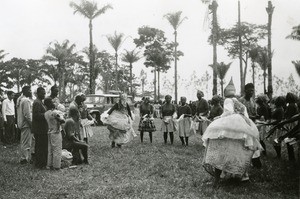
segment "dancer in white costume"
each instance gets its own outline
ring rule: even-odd
[[[224,102],[224,113],[210,124],[206,130],[203,136],[204,145],[206,148],[203,165],[207,172],[208,172],[215,177],[215,182],[217,183],[221,177],[236,177],[242,180],[248,180],[249,178],[247,172],[248,169],[251,164],[251,158],[254,156],[259,156],[259,152],[262,148],[259,142],[259,133],[254,123],[249,118],[247,112],[246,107],[235,98],[235,88],[232,81],[232,79],[225,89],[224,92],[226,98]]]

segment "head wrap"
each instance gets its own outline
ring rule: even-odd
[[[120,96],[120,102],[125,108],[127,101],[127,94],[125,93],[121,93]]]
[[[232,97],[236,94],[236,90],[234,85],[233,82],[232,77],[228,85],[225,87],[224,92],[224,96],[227,97]]]

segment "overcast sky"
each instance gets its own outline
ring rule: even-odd
[[[113,10],[108,10],[105,14],[95,19],[93,23],[94,27],[93,33],[94,43],[100,50],[106,50],[112,53],[114,52],[104,35],[112,34],[116,31],[132,37],[128,37],[121,47],[120,52],[134,49],[135,46],[132,39],[138,37],[137,31],[139,27],[146,25],[164,30],[170,42],[174,39],[172,28],[163,16],[170,12],[183,11],[182,16],[188,17],[178,29],[178,36],[179,48],[185,54],[178,63],[178,70],[181,77],[186,79],[190,77],[194,70],[199,77],[206,71],[212,72],[208,65],[212,63],[212,47],[206,42],[210,32],[208,24],[205,19],[207,15],[207,6],[199,0],[96,0],[100,6],[109,3],[113,6]],[[76,44],[77,50],[81,50],[89,44],[88,25],[88,20],[77,14],[75,15],[69,5],[70,0],[0,0],[0,48],[10,54],[5,58],[20,57],[26,59],[30,58],[37,59],[41,58],[50,42],[56,40],[60,42],[67,39]],[[274,9],[272,31],[272,46],[274,50],[273,65],[273,73],[280,77],[288,77],[292,72],[296,81],[300,83],[299,79],[291,62],[293,60],[299,60],[300,42],[284,38],[291,32],[292,27],[300,24],[300,0],[273,0]],[[258,24],[266,24],[268,19],[266,11],[267,0],[241,0],[241,20]],[[230,27],[237,22],[237,0],[218,0],[218,20],[221,27]],[[226,77],[227,83],[232,75],[237,88],[239,88],[239,60],[231,60],[225,51],[218,47],[218,61],[234,62]],[[134,65],[134,72],[137,76],[143,67],[143,60]],[[172,79],[174,72],[171,68],[167,75]],[[184,88],[180,88],[179,95],[185,95]],[[246,80],[251,81],[251,76]],[[75,0],[78,4],[79,0]]]

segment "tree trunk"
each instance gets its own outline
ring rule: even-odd
[[[65,72],[66,71],[62,70],[61,77],[61,90],[62,88],[61,95],[61,100],[63,104],[65,101],[65,96],[66,92],[65,91]]]
[[[254,87],[254,97],[255,95],[255,87],[256,89],[255,84],[255,65],[252,61],[252,80]]]
[[[157,76],[158,82],[158,97],[157,97],[159,101],[160,99],[160,71],[156,72],[158,73],[158,78]]]
[[[224,83],[222,78],[220,84],[221,82],[221,96],[224,97],[224,92],[223,85]]]
[[[154,66],[154,83],[153,81],[154,87],[154,101],[156,101],[156,66]]]
[[[177,85],[178,87],[177,83],[178,85],[177,78],[177,31],[176,29],[174,33],[175,37],[175,71],[174,69],[175,73],[175,101],[177,104],[178,94],[178,89]],[[158,94],[158,98],[160,98],[159,93]]]
[[[238,1],[238,20],[239,36],[239,53],[240,69],[240,74],[241,86],[240,84],[241,95],[245,94],[244,93],[244,87],[245,79],[243,75],[243,68],[242,51],[242,47],[241,30],[241,22],[240,5],[240,1]]]
[[[267,94],[266,85],[266,79],[267,73],[266,75],[266,70],[264,70],[263,77],[264,81],[263,79],[264,85],[264,94]]]
[[[118,83],[119,79],[118,81],[118,55],[116,50],[115,54],[116,62],[115,70],[116,74],[116,78],[115,76],[116,80],[115,89],[118,90],[119,90],[118,85],[119,81]]]
[[[92,21],[90,18],[89,25],[89,34],[90,38],[89,49],[89,58],[90,58],[89,62],[90,76],[90,80],[89,91],[91,94],[95,93],[95,79],[94,74],[95,76],[94,71],[94,59],[93,44],[92,31],[93,27],[92,25]]]
[[[218,5],[216,1],[214,0],[212,3],[212,10],[213,14],[212,27],[213,45],[213,89],[212,93],[213,95],[217,94],[217,74],[216,70],[217,64],[217,9]]]
[[[132,63],[130,63],[130,91],[131,95],[133,95],[133,91],[132,78]]]
[[[268,1],[268,8],[267,6],[266,10],[268,14],[268,56],[269,60],[268,67],[268,94],[270,99],[272,99],[273,90],[272,81],[272,57],[271,40],[271,32],[272,20],[272,16],[274,9],[274,8],[271,1]]]

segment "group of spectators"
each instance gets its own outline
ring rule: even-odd
[[[52,86],[50,95],[46,98],[46,90],[42,87],[38,87],[35,93],[35,99],[33,100],[32,92],[30,86],[24,86],[21,93],[15,97],[15,93],[11,91],[6,91],[7,97],[1,103],[0,131],[1,136],[1,140],[5,147],[20,142],[20,163],[25,164],[30,163],[34,164],[36,168],[43,169],[50,169],[57,170],[61,169],[62,150],[65,149],[73,153],[73,164],[79,164],[83,163],[88,164],[88,138],[91,134],[89,126],[96,122],[88,113],[84,105],[85,95],[81,94],[77,95],[67,111],[64,105],[59,102],[58,95],[58,86]],[[84,120],[90,120],[89,124]]]

